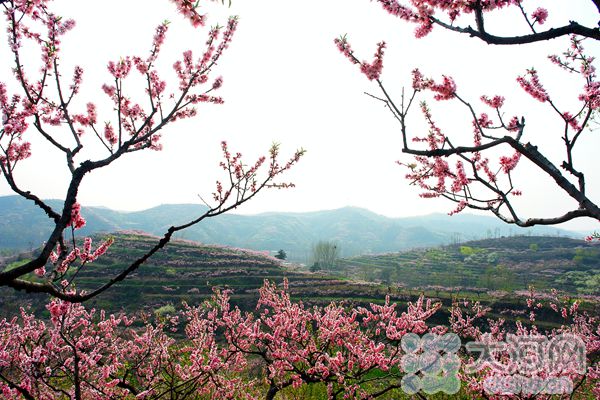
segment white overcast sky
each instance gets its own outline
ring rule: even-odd
[[[414,39],[413,27],[385,13],[377,3],[366,0],[307,0],[300,2],[276,0],[234,0],[230,8],[208,2],[209,24],[225,23],[227,15],[240,15],[240,25],[234,41],[212,76],[223,75],[225,105],[201,107],[198,118],[169,126],[163,137],[164,151],[135,153],[86,178],[78,199],[85,205],[101,205],[120,210],[139,210],[166,203],[198,203],[198,194],[209,197],[218,176],[219,142],[227,139],[233,151],[241,151],[249,160],[265,152],[273,141],[281,142],[284,155],[302,146],[309,151],[288,178],[298,186],[294,189],[268,191],[238,210],[246,214],[268,211],[306,211],[356,206],[394,217],[451,211],[455,205],[445,201],[419,199],[417,190],[404,179],[405,171],[394,162],[411,160],[402,154],[399,125],[379,103],[364,95],[365,90],[378,95],[377,88],[338,52],[332,40],[346,32],[359,58],[371,60],[377,41],[388,41],[383,77],[384,84],[398,98],[402,87],[410,87],[412,68],[419,67],[427,75],[439,78],[443,73],[453,76],[461,93],[479,107],[480,94],[502,94],[507,98],[506,113],[526,116],[528,125],[525,139],[544,149],[557,165],[562,159],[558,117],[523,93],[514,78],[534,65],[552,96],[568,111],[582,84],[558,71],[545,56],[562,52],[568,44],[565,40],[522,47],[490,47],[478,41],[437,29],[425,39]],[[105,63],[127,55],[146,55],[156,26],[165,19],[172,21],[162,59],[167,78],[174,60],[188,47],[200,53],[206,35],[190,29],[168,0],[119,0],[91,1],[55,0],[59,14],[76,20],[77,26],[63,42],[65,75],[70,77],[73,64],[81,65],[85,69],[82,103],[93,100],[101,107],[105,97],[99,85],[110,80]],[[40,141],[32,139],[34,156],[21,165],[17,175],[23,187],[45,198],[63,198],[67,181],[65,162]],[[525,162],[520,165],[517,185],[525,193],[519,204],[525,216],[553,216],[574,206],[572,201],[553,189],[551,180],[539,175]],[[599,17],[591,1],[544,0],[550,11],[549,23],[565,23],[572,18],[593,26]],[[596,160],[600,143],[598,130],[581,142],[577,157],[588,176],[588,196],[600,201],[599,171]],[[449,132],[471,138],[470,122],[463,110],[448,103],[434,105],[434,117]],[[2,80],[10,75],[10,58],[4,44],[0,53]],[[500,13],[497,29],[510,29],[515,14]],[[577,229],[595,229],[597,221],[579,221],[565,227]],[[598,44],[588,43],[591,54],[598,54]],[[419,128],[419,115],[414,112],[412,126]],[[10,194],[9,188],[2,182],[0,194]],[[524,1],[526,8],[540,2]],[[108,114],[100,114],[100,122],[109,118]],[[3,44],[6,38],[3,27],[0,36]],[[525,27],[520,23],[516,28],[525,33]]]

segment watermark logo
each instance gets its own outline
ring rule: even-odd
[[[464,365],[463,371],[468,374],[483,372],[488,375],[483,382],[484,391],[490,395],[506,395],[521,394],[529,396],[540,394],[570,394],[573,390],[573,383],[569,376],[576,374],[586,374],[586,345],[579,336],[571,334],[562,334],[549,338],[543,335],[522,335],[506,334],[506,341],[495,340],[491,334],[483,334],[480,340],[466,343],[465,348],[468,352],[477,354],[473,362]],[[401,360],[401,366],[405,374],[401,382],[401,389],[408,394],[415,394],[420,391],[430,395],[440,392],[448,394],[456,394],[460,389],[459,371],[462,366],[458,353],[461,347],[461,340],[455,333],[439,335],[429,333],[422,336],[409,332],[401,339],[401,348],[405,353]]]
[[[455,334],[451,333],[443,335],[427,334],[421,337],[413,332],[402,337],[401,346],[405,353],[401,360],[401,366],[406,374],[401,381],[402,390],[408,394],[414,394],[422,390],[427,394],[442,392],[449,394],[456,394],[460,389],[460,381],[458,375],[461,363],[457,353],[461,346],[460,338]]]
[[[543,335],[518,335],[508,334],[505,341],[496,341],[488,334],[483,334],[481,341],[470,342],[465,345],[467,351],[480,354],[478,358],[472,363],[465,365],[464,372],[473,373],[488,369],[491,375],[484,380],[484,390],[489,394],[499,395],[524,394],[528,395],[543,394],[568,394],[573,392],[573,381],[566,376],[573,374],[586,374],[586,351],[585,344],[581,338],[572,334],[566,334],[558,335],[549,339]]]

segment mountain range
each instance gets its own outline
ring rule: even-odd
[[[257,250],[285,250],[290,260],[301,262],[309,262],[311,246],[321,240],[334,241],[341,247],[341,256],[399,251],[407,249],[428,247],[477,239],[519,235],[535,235],[581,237],[580,234],[552,227],[537,227],[525,229],[505,224],[493,217],[463,213],[453,216],[438,214],[401,218],[389,218],[361,208],[347,207],[340,209],[300,213],[274,212],[252,215],[227,214],[207,220],[180,233],[176,238],[191,240],[209,244],[217,244]],[[160,236],[172,225],[186,222],[203,213],[207,209],[204,205],[186,204],[169,204],[134,212],[121,212],[102,207],[82,207],[82,213],[88,224],[78,232],[82,235],[136,230]],[[35,204],[18,196],[2,196],[0,200],[0,249],[22,250],[38,247],[48,236],[54,224]],[[48,204],[58,210],[62,210],[62,200],[47,200]]]

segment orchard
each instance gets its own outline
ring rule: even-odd
[[[52,232],[31,261],[0,272],[0,285],[19,291],[53,296],[46,307],[49,318],[40,318],[24,308],[0,322],[0,391],[4,399],[182,399],[303,398],[314,392],[319,399],[427,398],[438,393],[465,398],[600,398],[600,324],[597,317],[581,307],[581,301],[553,291],[547,295],[530,290],[522,320],[506,320],[478,302],[456,298],[449,310],[450,319],[442,325],[430,322],[443,305],[422,296],[404,305],[393,303],[388,295],[377,304],[359,306],[337,303],[309,306],[291,297],[287,279],[279,286],[265,279],[254,312],[245,312],[231,304],[231,290],[214,288],[214,295],[199,306],[183,305],[180,310],[163,318],[121,314],[114,315],[87,307],[86,302],[129,278],[180,231],[240,207],[268,188],[285,189],[295,185],[282,178],[305,156],[302,148],[282,158],[280,144],[273,144],[266,154],[250,160],[221,142],[222,161],[215,167],[215,186],[210,198],[200,198],[207,210],[167,229],[145,252],[93,290],[83,291],[77,285],[78,273],[111,250],[111,236],[99,243],[76,234],[87,222],[77,195],[84,180],[136,152],[162,149],[161,139],[181,120],[199,118],[206,107],[220,107],[225,100],[218,95],[225,79],[217,73],[241,22],[235,16],[209,29],[201,1],[177,0],[170,1],[197,35],[189,40],[191,48],[169,62],[173,69],[168,73],[159,67],[172,21],[160,22],[148,40],[148,47],[104,64],[106,82],[97,83],[97,95],[85,99],[86,70],[97,66],[78,65],[68,70],[63,64],[63,38],[78,29],[75,21],[53,13],[53,0],[0,0],[13,75],[0,79],[0,172],[11,191],[37,206],[53,225]],[[352,48],[349,34],[336,38],[331,48],[356,67],[373,85],[372,102],[381,103],[397,122],[406,157],[398,162],[424,198],[443,198],[456,203],[450,214],[470,209],[488,212],[508,223],[524,227],[556,224],[584,218],[600,221],[600,208],[589,192],[590,182],[578,159],[581,143],[597,130],[600,93],[593,52],[600,37],[600,29],[575,21],[547,27],[552,10],[534,0],[409,0],[380,0],[372,2],[403,23],[415,24],[417,39],[441,29],[449,35],[465,35],[485,46],[526,46],[546,40],[557,49],[544,60],[578,81],[576,102],[564,107],[561,94],[547,90],[542,76],[533,66],[514,78],[534,103],[542,103],[548,113],[547,121],[561,131],[562,155],[544,153],[544,137],[527,129],[526,110],[510,108],[510,93],[482,93],[474,100],[462,95],[460,87],[474,82],[458,82],[450,76],[428,77],[427,66],[416,67],[397,97],[384,82],[386,41],[378,42],[370,62]],[[57,210],[19,181],[18,168],[37,156],[32,140],[43,140],[63,161],[68,174],[62,208]],[[572,200],[574,206],[544,217],[524,215],[513,199],[528,195],[527,188],[513,185],[520,163],[528,162]],[[471,127],[469,143],[458,142],[439,122],[438,103],[457,102]],[[499,33],[488,30],[490,19],[505,10],[514,10],[519,19]],[[537,323],[541,312],[552,312],[561,323],[546,328]],[[411,125],[420,116],[424,132]],[[594,231],[586,239],[593,242],[600,238]],[[600,16],[600,1],[592,0],[595,7]]]

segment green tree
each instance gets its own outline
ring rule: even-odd
[[[280,249],[274,257],[280,260],[285,260],[287,259],[287,255],[285,251],[282,249]]]
[[[385,283],[388,284],[390,284],[392,280],[391,279],[391,269],[387,268],[385,268],[380,271],[380,280]]]
[[[315,270],[328,269],[333,269],[339,257],[340,251],[340,246],[336,243],[332,241],[318,241],[312,248],[312,253],[311,258],[312,262],[311,271]]]
[[[534,243],[533,243],[529,245],[529,249],[534,252],[537,251],[538,251],[539,248],[538,244]]]
[[[490,266],[486,268],[484,276],[480,277],[480,282],[489,289],[494,290],[509,290],[513,289],[515,280],[515,275],[513,271],[502,265],[496,266]]]

